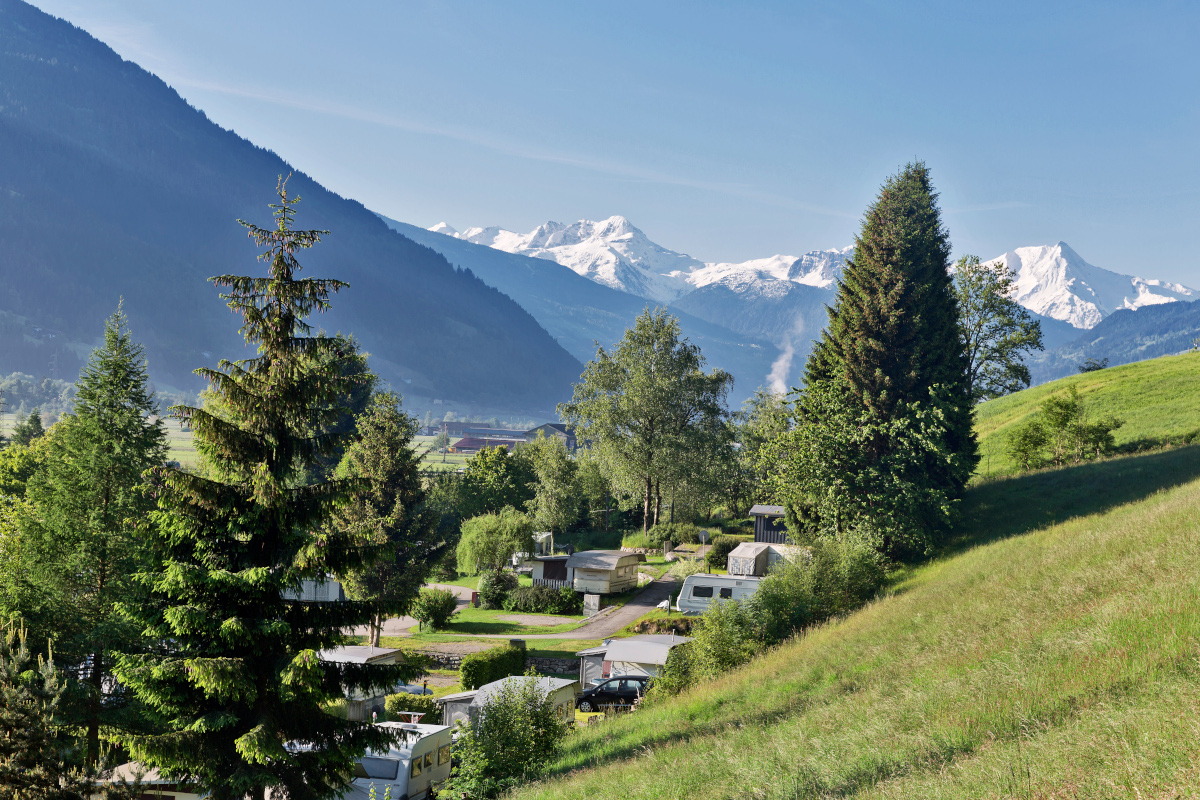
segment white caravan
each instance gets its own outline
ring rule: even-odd
[[[380,724],[404,735],[386,751],[372,751],[357,760],[351,787],[341,795],[341,800],[367,800],[373,796],[378,800],[382,800],[389,787],[392,800],[421,800],[434,797],[441,785],[449,777],[451,768],[451,730],[448,726],[389,722]],[[373,786],[376,793],[370,794]]]
[[[702,573],[689,576],[684,581],[677,603],[677,610],[687,614],[702,614],[713,601],[731,600],[742,601],[753,595],[757,590],[762,578],[746,576],[722,575]]]

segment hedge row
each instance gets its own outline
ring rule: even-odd
[[[510,644],[492,648],[482,652],[467,655],[462,660],[460,668],[460,680],[464,690],[472,690],[491,682],[510,676],[525,674],[526,651],[524,646],[514,646]]]
[[[440,724],[441,718],[440,709],[432,695],[418,695],[406,693],[399,693],[386,696],[385,709],[390,720],[395,721],[407,721],[407,719],[401,720],[398,712],[419,712],[426,715],[420,720],[424,724]]]
[[[546,586],[521,586],[509,593],[504,602],[504,609],[508,611],[551,614],[576,614],[582,610],[582,597],[570,587],[554,588]]]

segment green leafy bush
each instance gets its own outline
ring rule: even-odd
[[[451,620],[457,613],[457,598],[453,592],[443,589],[422,589],[413,604],[410,615],[424,625],[427,624],[435,630],[447,628]]]
[[[661,523],[652,527],[646,534],[652,547],[661,547],[669,541],[674,546],[699,543],[700,528],[690,523]]]
[[[1052,396],[1043,401],[1035,415],[1013,429],[1008,438],[1007,449],[1009,455],[1024,471],[1049,464],[1060,465],[1078,462],[1111,453],[1114,447],[1113,431],[1122,426],[1123,421],[1107,414],[1092,422],[1083,406],[1076,386],[1071,386],[1065,394]]]
[[[390,721],[408,721],[407,717],[403,719],[399,716],[400,712],[418,712],[426,715],[420,720],[424,724],[440,724],[441,716],[441,711],[432,695],[418,695],[406,693],[399,693],[386,696],[385,709]]]
[[[582,597],[568,586],[557,589],[546,586],[519,586],[509,594],[504,603],[504,610],[528,613],[563,614],[571,614],[580,613],[582,606]]]
[[[504,602],[510,592],[517,588],[519,582],[515,573],[505,571],[485,573],[479,580],[479,594],[483,607],[487,609],[500,609],[504,607]]]
[[[727,564],[729,553],[742,543],[753,540],[753,536],[735,535],[722,534],[717,536],[713,541],[709,556],[710,566],[717,568],[724,568]]]
[[[491,682],[514,675],[519,675],[525,672],[526,651],[524,646],[515,646],[508,644],[465,656],[460,665],[460,680],[464,690],[472,690]]]
[[[454,795],[481,799],[495,797],[514,787],[537,779],[556,755],[567,730],[561,715],[549,695],[539,687],[535,676],[531,675],[526,679],[508,682],[486,700],[484,707],[455,743],[455,754],[460,763],[451,777],[449,789]]]

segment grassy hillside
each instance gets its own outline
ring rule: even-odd
[[[571,736],[549,780],[516,793],[519,798],[619,797],[623,798],[980,797],[1192,797],[1200,788],[1200,555],[1200,447],[1184,447],[985,483],[969,491],[967,515],[951,553],[906,575],[888,595],[860,612],[787,644],[746,667],[670,702]]]
[[[1077,386],[1086,409],[1093,415],[1112,413],[1126,422],[1115,434],[1117,446],[1130,450],[1193,439],[1200,433],[1200,354],[1190,353],[1158,358],[1068,377],[982,404],[976,410],[976,429],[980,438],[981,459],[978,469],[979,475],[1003,475],[1015,472],[1015,466],[1004,452],[1008,431],[1035,411],[1044,399],[1073,385]]]

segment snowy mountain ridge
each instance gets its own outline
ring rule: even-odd
[[[721,283],[734,288],[773,281],[789,281],[824,288],[832,286],[850,249],[809,252],[801,257],[781,255],[739,263],[707,263],[657,245],[624,217],[614,216],[601,221],[581,220],[570,224],[547,222],[526,235],[495,227],[472,227],[460,233],[443,221],[427,230],[507,252],[551,260],[604,285],[662,303],[669,303],[701,287]]]
[[[854,247],[811,251],[801,256],[779,255],[736,263],[707,263],[656,244],[624,217],[614,216],[602,221],[581,220],[570,224],[547,222],[526,235],[496,227],[470,228],[460,234],[444,222],[432,227],[431,231],[509,252],[555,261],[596,282],[659,303],[674,303],[707,287],[726,289],[729,297],[743,297],[747,304],[788,297],[796,284],[833,293],[837,279]],[[1016,248],[991,260],[1004,263],[1015,276],[1016,301],[1037,314],[1063,321],[1078,329],[1090,329],[1115,310],[1200,298],[1200,292],[1182,285],[1117,273],[1089,264],[1063,241],[1053,245]],[[744,312],[725,303],[725,309],[710,308],[713,316]]]

